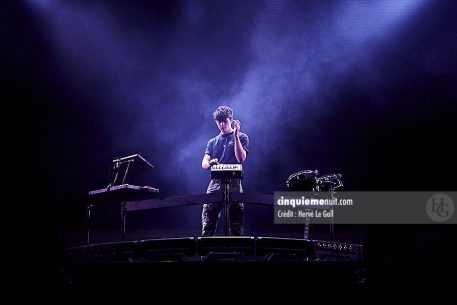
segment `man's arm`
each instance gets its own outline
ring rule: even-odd
[[[239,163],[243,163],[246,159],[247,155],[241,143],[239,136],[239,131],[241,126],[240,121],[236,120],[234,122],[234,131],[235,145],[234,149],[236,158]]]
[[[202,161],[202,168],[206,170],[209,169],[212,165],[219,164],[217,158],[213,159],[211,159],[210,155],[206,154],[205,155]]]

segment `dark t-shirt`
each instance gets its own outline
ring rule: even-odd
[[[225,134],[220,133],[219,135],[209,140],[206,149],[205,154],[209,155],[211,159],[217,158],[221,164],[237,164],[239,163],[236,159],[234,148],[235,146],[234,141],[234,137],[233,133]],[[241,132],[238,133],[240,139],[241,145],[248,154],[249,144],[249,139],[247,135]]]

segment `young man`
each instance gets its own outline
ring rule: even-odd
[[[233,110],[225,106],[219,106],[213,114],[214,119],[220,131],[220,134],[209,140],[206,149],[202,162],[202,168],[208,170],[214,165],[219,164],[240,164],[245,162],[248,153],[249,141],[248,136],[240,131],[241,123],[237,120],[233,120]],[[209,203],[203,205],[202,218],[202,236],[214,236],[217,228],[217,223],[224,205],[223,203]],[[230,226],[230,233],[234,236],[239,236],[244,234],[244,207],[242,202],[235,204],[230,204],[229,210]],[[207,194],[220,191],[221,183],[221,179],[211,179],[207,189]],[[240,179],[233,179],[230,186],[230,192],[243,192]]]

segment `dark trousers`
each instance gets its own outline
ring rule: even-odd
[[[202,236],[215,236],[218,221],[225,203],[209,203],[203,205],[202,218]],[[243,203],[234,203],[229,205],[229,221],[230,235],[235,236],[240,236],[244,234],[244,207]],[[207,190],[208,194],[222,191],[221,189],[222,185],[220,179],[212,179],[209,184]],[[240,179],[234,179],[230,186],[230,192],[243,192]]]

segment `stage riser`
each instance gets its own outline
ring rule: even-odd
[[[199,261],[203,260],[230,261],[337,261],[363,262],[363,245],[325,241],[286,238],[242,236],[244,237],[191,237],[143,240],[135,241],[96,244],[66,249],[63,258],[64,263],[97,262],[133,262],[156,261]]]

